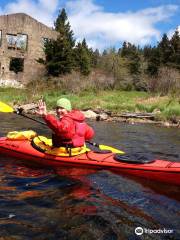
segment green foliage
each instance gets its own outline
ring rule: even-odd
[[[121,57],[127,57],[131,56],[132,52],[136,51],[136,46],[131,44],[131,43],[124,42],[122,46],[122,49],[119,49],[119,54],[120,52]]]
[[[126,81],[125,88],[123,86],[123,89],[129,90],[133,90],[133,89],[142,91],[141,90],[146,91],[147,89],[147,88],[143,80],[143,83],[141,83],[141,71],[142,59],[141,61],[142,55],[142,50],[134,45],[128,42],[129,43],[124,42],[122,47],[118,52],[119,57],[126,59],[127,65],[126,63],[125,69],[126,67],[129,73],[129,77],[130,81]]]
[[[160,65],[160,53],[158,48],[155,47],[151,49],[151,52],[148,62],[147,70],[146,71],[148,75],[153,76],[158,74],[158,72]]]
[[[158,105],[156,104],[151,105],[143,104],[136,104],[136,109],[137,109],[142,112],[146,112],[151,113],[156,109],[158,108]]]
[[[21,89],[13,88],[9,88],[9,87],[7,88],[0,88],[0,99],[1,101],[11,105],[19,103],[19,102],[24,103],[26,101],[28,101],[27,95],[25,90]]]
[[[130,74],[134,75],[134,74],[138,75],[140,72],[140,67],[141,65],[140,60],[141,62],[140,56],[140,52],[138,48],[134,45],[133,45],[130,43],[128,43],[124,42],[121,50],[120,48],[118,52],[119,53],[121,57],[126,58],[130,61],[129,62],[128,66]]]
[[[157,47],[159,48],[159,52],[160,62],[163,64],[167,64],[170,60],[172,53],[172,47],[169,40],[167,36],[167,34],[164,34],[160,43],[159,43]]]
[[[55,26],[55,30],[60,33],[60,35],[61,37],[67,39],[65,40],[69,42],[71,48],[73,48],[75,44],[75,41],[73,36],[74,34],[72,30],[71,29],[70,22],[69,24],[68,19],[65,9],[63,8],[57,18],[54,24]]]
[[[57,40],[47,40],[44,45],[44,50],[46,58],[45,63],[46,68],[49,75],[56,76],[60,76],[58,75],[63,74],[70,73],[71,72],[74,66],[73,51],[73,49],[75,41],[73,38],[73,33],[71,29],[70,30],[70,25],[68,21],[67,20],[67,16],[64,8],[62,10],[57,18],[55,22],[55,30],[59,32],[59,36],[58,36]]]
[[[169,106],[168,108],[165,108],[163,112],[162,112],[164,116],[166,116],[169,120],[171,117],[175,117],[180,116],[180,104],[177,104],[173,106]]]
[[[43,97],[45,100],[49,109],[54,108],[56,102],[59,97],[66,97],[70,99],[74,108],[85,109],[90,109],[88,108],[96,109],[98,108],[120,113],[121,112],[128,112],[126,111],[134,112],[138,110],[138,112],[151,112],[156,111],[160,119],[178,119],[180,115],[180,104],[178,98],[164,97],[155,96],[144,92],[130,91],[132,92],[122,91],[102,91],[96,92],[87,90],[83,92],[81,90],[80,94],[71,94],[62,92],[61,89],[54,88],[51,84],[51,88],[50,88],[46,89],[47,84],[44,83],[44,88],[40,87],[38,89],[45,89],[45,91],[38,91],[36,96],[33,95],[34,91],[34,86],[29,85],[27,89],[1,88],[0,89],[0,99],[4,102],[13,106],[15,104],[21,105],[22,104],[29,103],[30,99],[29,96],[32,97],[31,101],[34,102]]]
[[[79,85],[81,81],[83,87],[81,88],[74,87],[74,92],[80,91],[77,89],[86,89],[88,86],[95,91],[99,91],[99,89],[109,89],[107,88],[131,91],[135,90],[140,91],[147,91],[158,92],[162,94],[175,93],[179,85],[180,56],[180,37],[177,29],[171,39],[168,39],[167,34],[164,34],[157,46],[152,47],[147,45],[142,48],[128,42],[124,42],[122,46],[118,51],[113,47],[104,50],[101,54],[98,49],[94,50],[88,47],[85,39],[81,42],[75,43],[74,35],[68,20],[65,9],[62,9],[59,14],[54,24],[55,26],[55,30],[59,32],[59,37],[55,40],[49,40],[45,42],[45,52],[46,60],[40,59],[37,61],[46,65],[48,75],[51,75],[55,77],[62,77],[64,74],[77,72],[77,75],[80,74],[85,76],[82,83],[82,81],[79,76],[76,77],[72,85]],[[93,78],[96,72],[98,80],[88,85],[87,81],[89,73]],[[63,80],[64,91],[69,91],[72,87],[67,84]],[[101,77],[103,73],[105,76]]]
[[[59,36],[55,42],[55,40],[51,40],[51,41],[47,43],[45,51],[46,55],[46,67],[49,75],[58,76],[61,74],[70,73],[73,68],[74,64],[73,59],[73,52],[70,46],[70,43],[64,38],[60,37]]]
[[[90,52],[86,43],[85,38],[82,42],[82,43],[79,42],[74,50],[75,65],[77,69],[79,69],[82,74],[84,75],[88,75],[90,73],[91,69],[91,52]]]
[[[179,32],[180,31],[176,30],[171,39],[168,39],[167,34],[164,34],[161,40],[158,44],[157,47],[152,48],[148,48],[144,49],[144,53],[146,58],[148,61],[147,73],[151,76],[157,76],[159,71],[159,68],[162,67],[166,66],[180,70],[180,37]]]
[[[150,58],[151,54],[152,47],[149,45],[145,45],[143,49],[143,56],[145,60],[148,60]]]
[[[122,58],[118,55],[116,56],[114,56],[114,62],[113,66],[115,81],[115,88],[118,89],[129,91],[131,91],[133,89],[132,82],[132,77],[129,72],[128,67],[129,62],[126,58]]]
[[[56,77],[62,74],[70,73],[73,69],[78,70],[84,75],[88,75],[91,71],[91,67],[96,65],[98,56],[94,53],[92,49],[89,49],[85,39],[83,39],[82,43],[78,43],[75,47],[75,40],[73,37],[73,32],[68,21],[67,15],[65,9],[62,9],[54,24],[55,24],[55,30],[59,32],[59,36],[58,36],[57,40],[49,40],[45,42],[44,49],[45,54],[46,58],[45,64],[48,74]],[[43,63],[42,59],[38,59],[39,62]]]
[[[180,70],[180,34],[178,30],[176,30],[170,41],[172,49],[172,52],[170,60],[171,64],[171,66],[179,70]]]
[[[140,74],[141,71],[140,70],[141,65],[140,61],[141,61],[139,53],[136,51],[132,51],[131,55],[130,56],[129,68],[130,74],[135,75],[133,74],[137,75]]]

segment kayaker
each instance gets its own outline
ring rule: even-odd
[[[52,129],[53,132],[52,137],[53,146],[58,147],[62,146],[67,147],[79,147],[83,146],[86,140],[90,140],[94,135],[94,131],[85,121],[85,117],[83,113],[78,110],[72,110],[71,103],[67,98],[61,98],[57,100],[56,106],[56,110],[57,118],[53,115],[47,113],[46,103],[44,101],[40,100],[39,99],[38,106],[38,110],[36,113],[42,116],[45,121],[50,129]]]

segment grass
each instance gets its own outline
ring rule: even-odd
[[[3,103],[8,103],[12,105],[18,104],[19,103],[23,103],[27,101],[28,100],[27,98],[26,91],[21,89],[7,88],[0,88],[0,101],[5,102]]]
[[[158,117],[164,120],[167,120],[176,117],[176,118],[180,117],[180,100],[177,98],[173,98],[170,96],[161,97],[157,95],[157,96],[145,92],[129,91],[131,92],[123,91],[103,91],[95,92],[91,90],[89,91],[84,91],[79,94],[66,94],[62,92],[57,89],[43,89],[38,92],[36,88],[36,94],[34,94],[33,88],[24,89],[4,88],[0,88],[0,101],[4,102],[11,105],[19,104],[19,105],[32,102],[35,102],[42,97],[43,97],[47,104],[48,109],[52,109],[55,105],[58,98],[61,97],[66,97],[70,99],[74,108],[81,109],[99,109],[108,110],[112,111],[116,113],[125,112],[157,112]]]
[[[166,108],[162,111],[162,115],[165,116],[166,120],[167,119],[175,118],[180,116],[180,108],[179,104],[175,104]]]

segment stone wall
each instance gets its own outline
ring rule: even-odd
[[[0,30],[2,34],[1,36],[0,55],[0,81],[7,80],[11,80],[19,82],[22,84],[25,84],[30,81],[38,79],[44,75],[45,71],[44,66],[36,61],[36,60],[40,58],[44,58],[43,45],[43,38],[56,39],[58,35],[58,33],[45,25],[41,23],[29,16],[23,13],[19,13],[15,14],[5,15],[0,16]],[[23,34],[27,35],[27,46],[26,50],[18,49],[16,47],[13,49],[8,49],[7,34],[11,35]],[[11,58],[24,58],[24,68],[23,72],[14,73],[14,71],[10,71],[9,68]]]

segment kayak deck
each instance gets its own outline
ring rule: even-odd
[[[19,140],[13,141],[8,139],[4,137],[5,138],[0,138],[0,154],[2,154],[20,159],[29,164],[33,162],[41,166],[62,167],[60,166],[73,167],[87,168],[96,169],[106,169],[114,171],[120,173],[126,173],[140,177],[144,177],[150,179],[158,181],[180,185],[180,162],[172,162],[164,160],[154,160],[153,162],[149,163],[142,164],[121,162],[114,159],[114,153],[99,153],[91,151],[82,154],[77,156],[68,157],[56,156],[38,151],[38,150],[32,147],[30,141],[26,140],[25,141]]]

